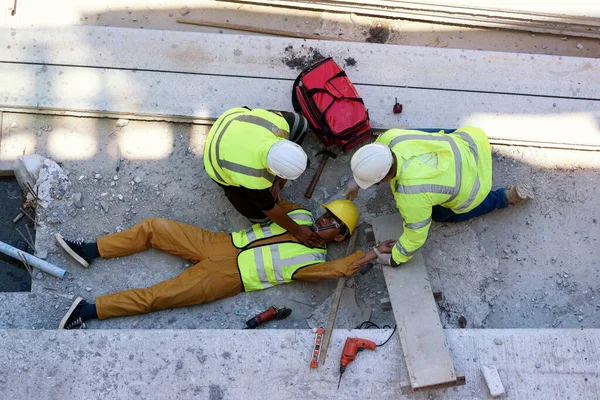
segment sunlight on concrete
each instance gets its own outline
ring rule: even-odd
[[[575,143],[585,145],[598,145],[600,141],[600,128],[597,121],[597,117],[591,113],[584,112],[580,113],[548,114],[497,114],[475,113],[461,119],[461,126],[471,125],[483,128],[488,136],[492,138],[500,138],[508,140],[521,140],[557,143]]]
[[[2,143],[0,155],[0,159],[5,160],[14,160],[21,155],[35,152],[36,139],[35,135],[31,133],[14,133],[7,135],[3,135],[1,143]]]
[[[156,160],[168,157],[173,148],[174,141],[172,132],[167,129],[155,130],[139,127],[128,127],[123,132],[119,132],[118,141],[123,157],[134,160],[140,160],[144,159],[149,160]]]
[[[98,149],[96,133],[62,128],[58,128],[51,132],[48,138],[47,151],[51,157],[61,160],[86,160],[94,157]]]

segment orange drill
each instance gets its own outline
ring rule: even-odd
[[[347,338],[342,353],[340,361],[340,376],[338,384],[338,389],[341,382],[341,377],[345,370],[347,365],[355,359],[357,352],[365,349],[374,350],[378,346],[372,341],[360,338]]]

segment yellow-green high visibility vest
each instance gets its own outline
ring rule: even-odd
[[[238,266],[245,291],[259,290],[280,284],[291,282],[296,271],[306,266],[326,261],[327,248],[310,248],[302,244],[293,242],[273,243],[247,248],[253,243],[259,240],[285,234],[285,230],[275,223],[265,226],[255,224],[250,228],[231,234],[235,246],[243,249],[238,256],[237,260]],[[309,210],[297,209],[287,214],[300,225],[312,225],[314,220]]]
[[[263,239],[284,234],[288,231],[273,222],[268,225],[253,224],[253,225],[245,230],[232,233],[233,244],[238,248],[243,248],[257,240]],[[310,211],[303,209],[297,209],[287,213],[289,217],[299,225],[311,226],[314,222],[312,214]]]
[[[491,149],[486,135],[481,129],[473,127],[464,127],[451,134],[433,133],[395,129],[388,130],[376,140],[388,145],[398,160],[397,176],[390,183],[397,207],[403,218],[403,230],[392,251],[392,257],[396,263],[406,262],[425,243],[431,222],[432,206],[441,205],[459,214],[468,212],[479,205],[490,192],[492,183]]]
[[[209,176],[218,183],[228,186],[244,187],[250,189],[265,189],[271,187],[275,175],[267,169],[267,155],[274,142],[289,138],[289,126],[284,118],[272,112],[261,109],[249,110],[245,108],[234,108],[226,112],[218,118],[209,132],[205,146],[204,157],[204,166]]]

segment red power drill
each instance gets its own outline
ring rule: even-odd
[[[340,376],[338,384],[338,389],[341,382],[341,377],[345,370],[347,365],[355,359],[357,352],[365,349],[374,350],[376,349],[377,345],[372,341],[360,338],[347,338],[343,349],[340,361]]]
[[[243,329],[253,329],[262,324],[271,320],[275,318],[279,320],[285,319],[291,314],[292,310],[284,307],[278,308],[271,306],[265,311],[255,316],[246,322],[246,327]]]

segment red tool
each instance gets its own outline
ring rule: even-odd
[[[402,104],[398,103],[397,98],[395,99],[395,103],[393,107],[393,113],[397,114],[402,113],[403,108]]]
[[[285,319],[291,314],[292,310],[284,307],[279,309],[272,306],[265,311],[255,316],[246,322],[246,327],[243,329],[253,329],[262,324],[271,320],[275,318],[279,320]]]
[[[313,354],[312,359],[310,363],[310,367],[313,368],[317,368],[318,366],[318,361],[320,353],[323,336],[324,332],[324,328],[320,327],[317,330],[315,342],[313,350]]]
[[[374,350],[378,346],[372,341],[360,338],[347,338],[343,349],[340,361],[340,378],[338,384],[338,389],[341,382],[342,375],[345,370],[347,365],[355,359],[357,352],[365,349]]]

